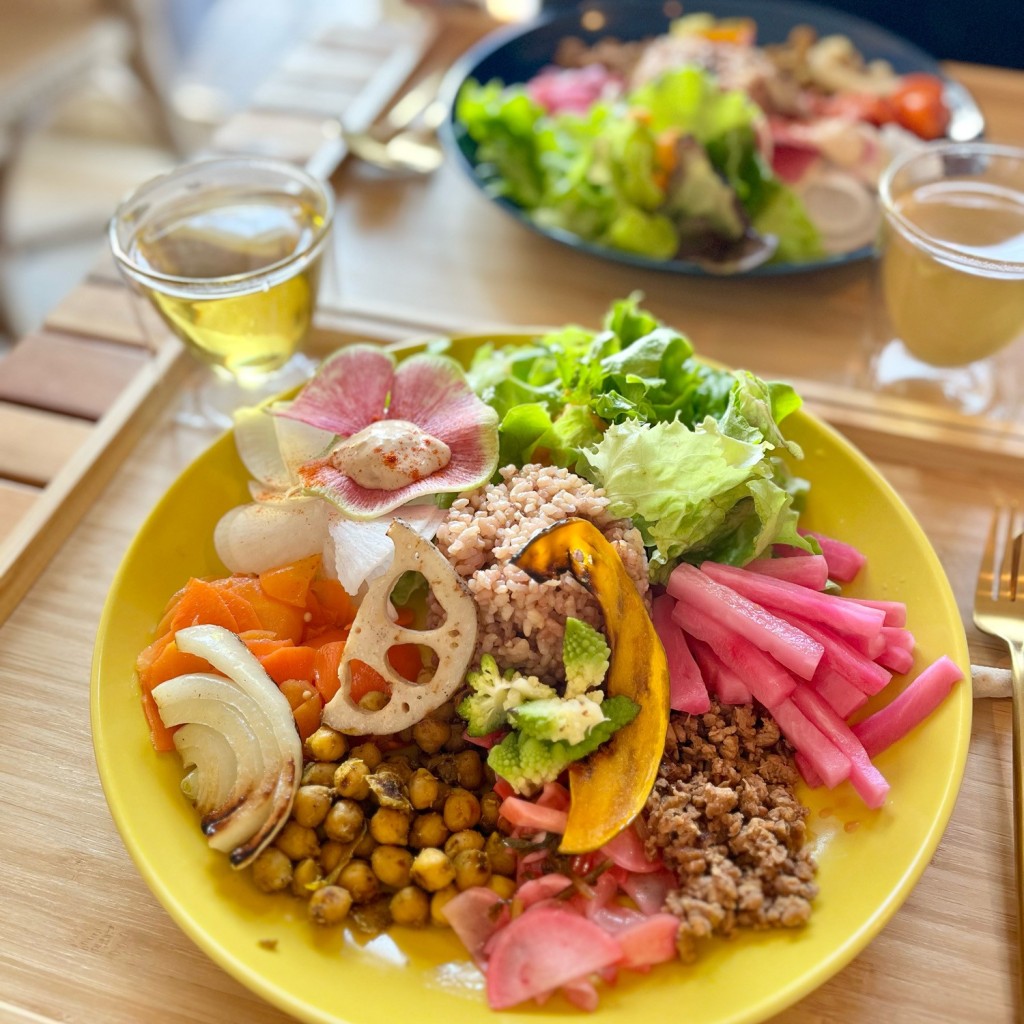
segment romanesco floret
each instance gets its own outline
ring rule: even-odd
[[[591,729],[606,718],[602,705],[588,696],[581,696],[530,701],[520,706],[511,713],[511,724],[522,733],[538,739],[576,744],[582,742]]]
[[[540,739],[524,731],[514,730],[508,733],[500,743],[492,747],[488,755],[488,765],[518,792],[529,796],[546,782],[555,780],[570,763],[588,755],[609,738],[620,728],[632,721],[639,712],[639,706],[627,697],[620,695],[606,699],[600,707],[606,717],[591,728],[580,743],[571,744],[563,740],[555,741]]]
[[[523,702],[557,697],[556,691],[533,676],[524,676],[512,669],[501,673],[493,656],[486,654],[482,656],[479,669],[468,673],[466,679],[473,691],[458,706],[458,714],[467,721],[467,734],[474,736],[483,736],[493,732],[506,724],[509,711],[520,706]]]
[[[566,678],[565,697],[575,697],[601,685],[609,668],[610,650],[604,637],[601,633],[579,620],[570,617],[566,619],[562,655]]]

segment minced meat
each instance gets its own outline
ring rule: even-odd
[[[713,702],[710,712],[702,715],[672,714],[665,755],[645,811],[648,855],[660,856],[677,877],[678,887],[669,893],[664,908],[680,918],[679,951],[684,962],[695,960],[697,940],[716,934],[728,936],[737,928],[801,927],[808,920],[817,888],[813,881],[817,866],[805,845],[807,809],[794,796],[798,775],[792,755],[775,722],[754,705],[721,706]]]

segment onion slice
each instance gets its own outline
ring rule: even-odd
[[[199,625],[177,631],[175,641],[180,650],[205,659],[228,678],[206,673],[195,673],[170,679],[154,688],[153,695],[165,726],[184,725],[175,735],[175,743],[187,766],[195,765],[191,783],[211,847],[228,853],[233,867],[240,868],[250,863],[286,823],[301,778],[302,748],[288,701],[239,638],[221,626]],[[230,748],[233,762],[225,755],[224,746]],[[230,770],[229,780],[220,776]]]

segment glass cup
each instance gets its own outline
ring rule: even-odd
[[[333,197],[328,187],[293,164],[263,158],[241,157],[196,161],[144,183],[118,207],[109,225],[109,242],[120,271],[138,296],[144,296],[164,321],[214,373],[206,383],[187,394],[187,408],[179,418],[195,426],[221,428],[230,424],[233,409],[254,403],[308,377],[314,364],[299,352],[308,335],[316,305],[322,258],[333,220]]]
[[[898,158],[884,173],[879,188],[883,219],[868,333],[868,385],[875,390],[935,404],[967,414],[1000,417],[1016,416],[1021,406],[1010,356],[996,357],[1024,334],[1024,149],[978,142],[932,144]]]

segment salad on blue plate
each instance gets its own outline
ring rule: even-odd
[[[685,260],[717,273],[737,273],[768,263],[811,263],[869,245],[878,226],[874,189],[880,172],[895,152],[942,134],[948,119],[940,80],[930,75],[898,75],[884,62],[867,62],[843,36],[818,38],[805,26],[782,45],[764,48],[755,45],[756,26],[748,19],[717,20],[697,13],[674,21],[666,35],[642,42],[603,40],[592,47],[567,39],[552,64],[524,83],[467,80],[456,101],[455,120],[474,142],[476,171],[491,194],[513,202],[539,229],[655,261]]]

